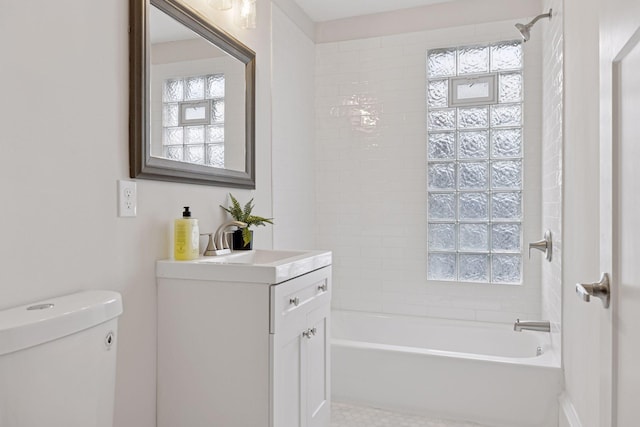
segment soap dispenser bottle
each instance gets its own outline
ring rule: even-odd
[[[198,220],[194,218],[191,218],[191,213],[188,206],[185,206],[182,218],[176,219],[174,226],[174,258],[177,260],[190,260],[197,259],[199,255],[199,233]]]

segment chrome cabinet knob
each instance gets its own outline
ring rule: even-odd
[[[308,338],[306,339],[311,339],[315,334],[315,328],[311,328],[304,331],[302,332],[302,336]]]
[[[299,297],[289,298],[289,303],[292,305],[298,306],[300,302]]]
[[[581,297],[583,301],[588,302],[594,297],[601,299],[603,304],[604,308],[608,308],[610,304],[610,282],[608,273],[603,273],[599,282],[586,284],[580,283],[576,284],[576,294]]]
[[[325,283],[321,285],[319,285],[317,289],[322,292],[326,292],[328,289],[328,285],[329,284]]]

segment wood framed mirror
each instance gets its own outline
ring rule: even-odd
[[[197,11],[175,0],[130,0],[130,107],[129,140],[130,177],[138,178],[240,188],[255,188],[255,53],[226,32],[215,26]]]

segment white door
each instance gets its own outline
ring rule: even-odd
[[[614,366],[613,374],[614,396],[613,401],[614,425],[621,427],[638,425],[640,418],[640,409],[637,404],[637,399],[640,394],[640,370],[637,365],[640,358],[640,336],[638,328],[640,324],[640,133],[640,29],[638,29],[614,61],[613,76],[614,86],[613,101],[619,108],[619,112],[614,109],[613,160],[614,205],[613,216],[613,269],[617,286],[617,296],[613,314],[613,344]]]
[[[611,272],[612,298],[610,310],[604,311],[601,333],[602,351],[600,375],[602,379],[601,396],[601,426],[632,427],[640,425],[640,406],[636,403],[640,392],[640,333],[638,329],[640,322],[640,8],[637,0],[604,0],[600,27],[601,47],[601,159],[601,270]]]

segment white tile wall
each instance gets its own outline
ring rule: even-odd
[[[561,329],[562,257],[562,193],[563,113],[563,2],[559,0],[546,0],[544,10],[553,9],[553,15],[550,21],[545,21],[541,32],[545,48],[543,52],[543,106],[545,104],[543,120],[543,162],[542,166],[543,200],[543,228],[551,230],[553,237],[553,258],[551,263],[544,262],[542,269],[542,317],[552,322],[552,342],[559,350],[561,345],[560,333]]]
[[[512,322],[517,318],[539,318],[541,299],[539,280],[539,259],[526,264],[534,279],[522,286],[426,283],[426,198],[425,59],[427,49],[431,48],[519,38],[512,21],[330,43],[316,44],[316,186],[317,246],[334,251],[334,304],[335,308],[451,318]],[[525,120],[528,124],[526,138],[535,144],[540,138],[541,99],[539,84],[541,69],[539,38],[525,44],[525,57],[532,58],[525,65],[527,103]],[[540,220],[533,218],[524,241],[541,238]],[[531,200],[538,202],[540,186],[533,182]],[[540,168],[539,160],[527,162],[527,167]]]

